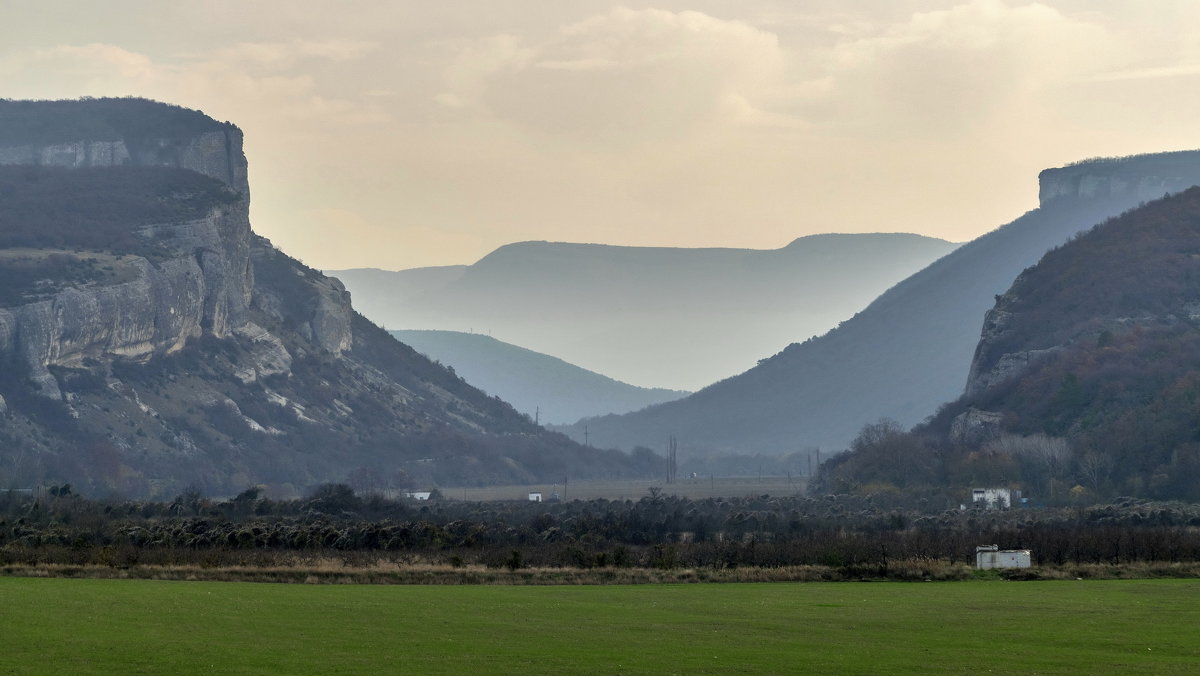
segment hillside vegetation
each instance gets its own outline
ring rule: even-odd
[[[1020,276],[1008,292],[998,298],[979,343],[972,374],[973,392],[944,408],[929,424],[908,435],[896,429],[859,436],[856,452],[830,465],[829,486],[942,484],[947,485],[1013,485],[1042,500],[1065,500],[1121,495],[1200,500],[1200,429],[1197,425],[1196,402],[1200,400],[1200,191],[1195,188],[1110,220],[1050,253]]]
[[[109,141],[124,140],[134,146],[144,139],[184,138],[207,132],[234,128],[231,124],[216,121],[200,111],[140,98],[88,98],[76,100],[18,100],[0,99],[0,146],[39,146],[84,141]]]
[[[64,248],[127,252],[146,250],[149,243],[136,233],[140,227],[152,224],[188,221],[206,216],[211,209],[236,203],[240,196],[221,181],[184,169],[139,167],[90,168],[70,169],[54,167],[0,166],[0,248]]]
[[[830,452],[846,448],[864,425],[888,417],[907,429],[962,394],[986,312],[1022,270],[1079,232],[1138,205],[1144,198],[1134,190],[1085,193],[1079,185],[1112,177],[1112,186],[1170,186],[1179,191],[1200,182],[1200,152],[1193,151],[1088,162],[1072,168],[1042,172],[1047,188],[1077,190],[1057,195],[1014,221],[963,246],[889,289],[863,310],[821,337],[791,344],[747,372],[707,387],[688,397],[629,414],[589,420],[566,431],[580,440],[584,423],[597,443],[627,448],[673,435],[678,436],[681,455],[710,452],[779,454],[814,446]]]

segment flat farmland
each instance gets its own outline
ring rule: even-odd
[[[1063,581],[1037,582],[718,584],[565,587],[297,585],[206,582],[0,578],[0,674],[158,673],[683,674],[957,674],[985,672],[1027,674],[1191,674],[1200,662],[1200,580]]]
[[[450,487],[441,489],[443,496],[449,499],[487,501],[492,500],[527,500],[529,492],[540,492],[546,501],[557,492],[564,500],[608,499],[613,500],[638,499],[649,496],[652,487],[660,491],[662,495],[699,499],[714,497],[741,497],[768,494],[774,496],[792,496],[804,494],[807,481],[805,477],[769,477],[683,478],[670,484],[660,481],[643,480],[637,481],[587,481],[553,484],[474,487]]]

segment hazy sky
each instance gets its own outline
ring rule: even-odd
[[[1200,1],[1063,1],[780,0],[609,2],[586,0],[497,0],[285,2],[124,0],[63,2],[0,0],[0,98],[139,95],[193,107],[240,125],[247,134],[255,229],[314,267],[409,267],[471,262],[504,242],[532,239],[647,245],[776,248],[801,235],[822,232],[912,231],[963,242],[1035,207],[1038,170],[1091,156],[1200,148]]]

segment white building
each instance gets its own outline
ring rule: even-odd
[[[1013,490],[1006,488],[977,488],[972,490],[972,502],[977,506],[981,506],[990,509],[1010,509],[1014,499],[1020,500],[1021,492],[1018,490]]]
[[[1026,549],[1020,550],[999,550],[997,545],[976,546],[976,565],[978,569],[1027,568],[1031,566],[1031,550]]]
[[[528,495],[528,500],[532,502],[542,502],[542,493],[538,492],[529,492]]]

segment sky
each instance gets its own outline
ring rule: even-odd
[[[12,99],[134,95],[192,107],[243,128],[250,165],[253,226],[283,250],[320,269],[371,267],[390,269],[470,263],[509,241],[545,240],[652,246],[777,248],[802,235],[826,232],[914,232],[959,242],[974,238],[1036,207],[1038,171],[1084,158],[1200,148],[1200,3],[1190,1],[1022,0],[779,0],[612,2],[589,0],[315,1],[0,0],[0,97]]]

